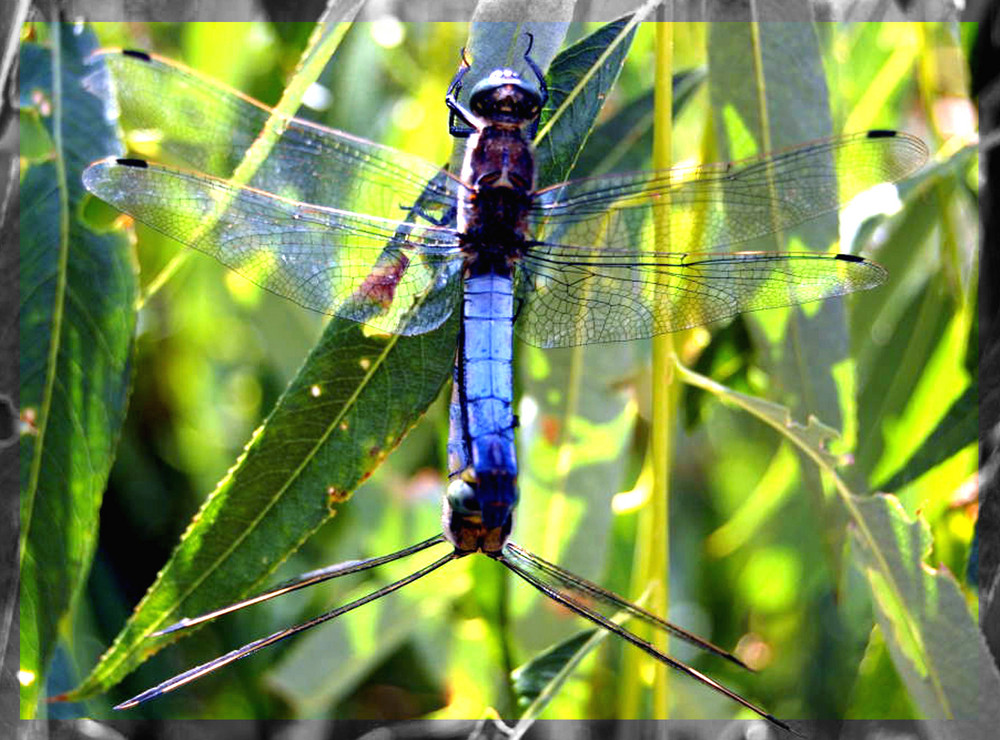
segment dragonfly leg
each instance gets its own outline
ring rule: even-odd
[[[536,77],[538,82],[539,102],[539,109],[543,109],[548,100],[548,90],[544,75],[541,69],[530,55],[531,50],[533,46],[533,36],[530,32],[526,32],[528,39],[528,46],[524,54],[524,60]],[[528,132],[529,138],[533,140],[537,132],[540,120],[537,116],[531,124]]]
[[[458,96],[462,87],[461,82],[471,67],[465,53],[465,48],[463,47],[460,54],[461,60],[459,68],[446,93],[445,102],[449,109],[449,133],[457,138],[466,138],[478,130],[473,122],[477,119],[470,111],[459,103]]]
[[[512,322],[516,322],[517,319],[521,311],[524,306],[525,302],[524,298],[520,296],[516,296],[515,301]]]
[[[440,218],[436,218],[418,205],[412,206],[400,206],[401,209],[425,220],[435,226],[442,227],[446,227],[454,223],[457,212],[457,207],[453,206],[446,211]]]
[[[529,39],[529,43],[524,55],[524,60],[536,77],[538,83],[538,87],[540,98],[540,107],[544,107],[548,99],[548,91],[546,81],[543,72],[534,60],[530,55],[533,44],[533,34],[525,32]]]

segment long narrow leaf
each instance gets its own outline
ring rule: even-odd
[[[943,418],[906,463],[890,478],[875,487],[881,490],[893,491],[922,475],[978,440],[979,428],[979,401],[978,382],[974,379],[959,398],[955,400]]]
[[[451,368],[457,324],[453,318],[433,332],[413,338],[371,336],[360,325],[344,320],[333,320],[264,424],[255,432],[244,453],[205,502],[170,559],[111,646],[81,685],[60,698],[77,701],[107,689],[178,635],[149,640],[149,634],[184,616],[202,613],[239,599],[260,586],[280,563],[326,521],[398,443],[436,397]],[[318,75],[318,64],[305,64],[303,74]]]
[[[866,576],[882,629],[896,665],[912,697],[927,719],[972,720],[983,733],[1000,722],[1000,708],[988,698],[1000,695],[1000,679],[982,637],[968,609],[954,576],[945,569],[931,569],[925,562],[931,542],[926,522],[908,517],[895,497],[884,495],[862,497],[849,490],[834,469],[835,460],[826,450],[823,441],[830,433],[809,433],[809,428],[824,429],[815,419],[805,428],[791,421],[788,410],[773,404],[764,405],[757,399],[740,394],[678,365],[682,378],[753,414],[785,436],[834,480],[844,510],[851,523],[854,562]]]
[[[787,23],[734,23],[712,24],[709,29],[709,86],[721,160],[730,160],[789,147],[832,135],[830,103],[817,31],[811,23]],[[791,398],[794,393],[796,411],[816,414],[833,426],[841,427],[841,410],[831,368],[846,359],[848,348],[846,315],[842,301],[826,301],[808,315],[800,309],[791,310],[783,333],[765,340],[757,331],[756,342],[767,370],[774,374]],[[759,249],[826,251],[837,238],[837,221],[833,214],[749,247]],[[775,197],[781,197],[782,187],[794,187],[794,183],[771,183]],[[763,320],[771,324],[785,313],[772,311]],[[751,327],[760,325],[757,317],[750,320]]]
[[[128,242],[121,230],[100,231],[85,220],[86,204],[91,201],[79,178],[87,163],[96,158],[123,149],[99,102],[82,88],[83,61],[96,44],[91,33],[68,24],[54,25],[50,48],[29,44],[22,47],[20,103],[43,123],[53,146],[45,160],[30,163],[21,181],[20,346],[21,417],[27,421],[20,448],[21,504],[21,674],[29,680],[21,692],[21,717],[31,717],[52,656],[60,623],[70,614],[90,567],[98,530],[98,512],[126,410],[131,377],[136,279]]]

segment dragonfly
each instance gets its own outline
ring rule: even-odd
[[[442,533],[387,555],[328,566],[217,610],[181,620],[156,634],[176,632],[308,586],[370,569],[437,546],[448,550],[427,566],[349,603],[192,668],[116,706],[122,710],[165,694],[271,645],[394,592],[459,558],[478,553],[492,558],[554,601],[782,728],[790,726],[712,678],[663,652],[612,618],[621,613],[747,669],[737,656],[600,586],[539,557],[510,539],[518,497],[513,402],[513,338],[544,348],[639,339],[727,319],[743,312],[799,304],[876,287],[887,278],[882,266],[851,254],[716,250],[787,230],[831,212],[877,184],[902,180],[923,165],[928,152],[920,140],[903,132],[876,130],[841,136],[738,162],[593,177],[538,187],[533,142],[548,95],[544,74],[530,55],[531,37],[522,58],[531,76],[501,67],[472,86],[466,105],[459,99],[470,64],[464,54],[445,96],[452,136],[468,139],[462,170],[454,174],[422,158],[295,117],[278,117],[281,136],[246,185],[216,174],[233,171],[275,113],[268,107],[165,58],[133,50],[100,50],[87,86],[143,132],[167,131],[181,114],[195,136],[164,136],[161,147],[194,167],[191,171],[133,158],[109,158],[93,163],[82,176],[87,190],[148,226],[211,256],[247,279],[308,309],[358,322],[383,332],[410,335],[432,331],[456,313],[460,316],[450,411],[449,482],[443,497]],[[163,100],[175,92],[184,95],[180,114]],[[656,250],[666,233],[670,251]]]

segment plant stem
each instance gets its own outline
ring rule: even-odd
[[[661,335],[653,338],[651,432],[649,452],[653,475],[652,493],[640,519],[633,590],[650,587],[650,610],[666,618],[668,610],[669,582],[669,469],[674,447],[674,433],[679,384],[674,382],[674,341],[672,335]],[[661,21],[656,26],[655,56],[653,169],[658,170],[670,169],[672,161],[672,70],[673,24]],[[653,660],[653,687],[651,717],[663,719],[669,716],[668,672],[665,666]],[[660,210],[654,216],[656,235],[655,251],[669,252],[669,197],[664,197]],[[668,652],[669,647],[667,634],[657,631],[649,636],[653,644],[662,652]],[[638,712],[636,692],[625,690],[623,704],[633,717]],[[635,676],[636,669],[652,660],[643,656],[638,661],[626,660],[627,675]]]

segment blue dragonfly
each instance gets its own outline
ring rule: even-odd
[[[639,339],[722,320],[743,312],[798,304],[875,287],[887,278],[879,264],[848,254],[700,251],[751,241],[831,212],[877,184],[903,179],[922,165],[928,153],[918,138],[883,129],[847,135],[739,162],[596,177],[537,187],[532,140],[548,96],[544,75],[530,55],[530,39],[523,59],[534,79],[500,68],[473,86],[466,106],[459,98],[469,66],[464,56],[446,95],[452,135],[469,139],[462,169],[455,175],[424,159],[297,118],[281,119],[281,136],[247,185],[129,157],[94,162],[82,176],[88,190],[147,225],[218,260],[260,286],[310,309],[362,323],[383,332],[411,335],[432,331],[457,312],[461,317],[450,411],[449,484],[443,499],[443,532],[386,556],[344,563],[312,572],[233,605],[180,621],[156,634],[171,633],[329,579],[370,569],[441,544],[449,551],[428,565],[355,601],[185,671],[117,706],[123,709],[162,695],[254,652],[387,595],[461,557],[480,552],[493,559],[560,604],[788,731],[788,725],[703,673],[661,652],[610,617],[619,611],[745,668],[735,655],[518,546],[510,537],[518,497],[513,404],[513,337],[542,348]],[[168,60],[141,52],[108,50],[95,56],[91,90],[114,103],[138,130],[157,131],[168,125],[162,92],[182,90],[190,130],[175,130],[164,146],[199,170],[232,171],[273,115],[271,109]],[[660,234],[669,234],[670,251],[656,251]]]

